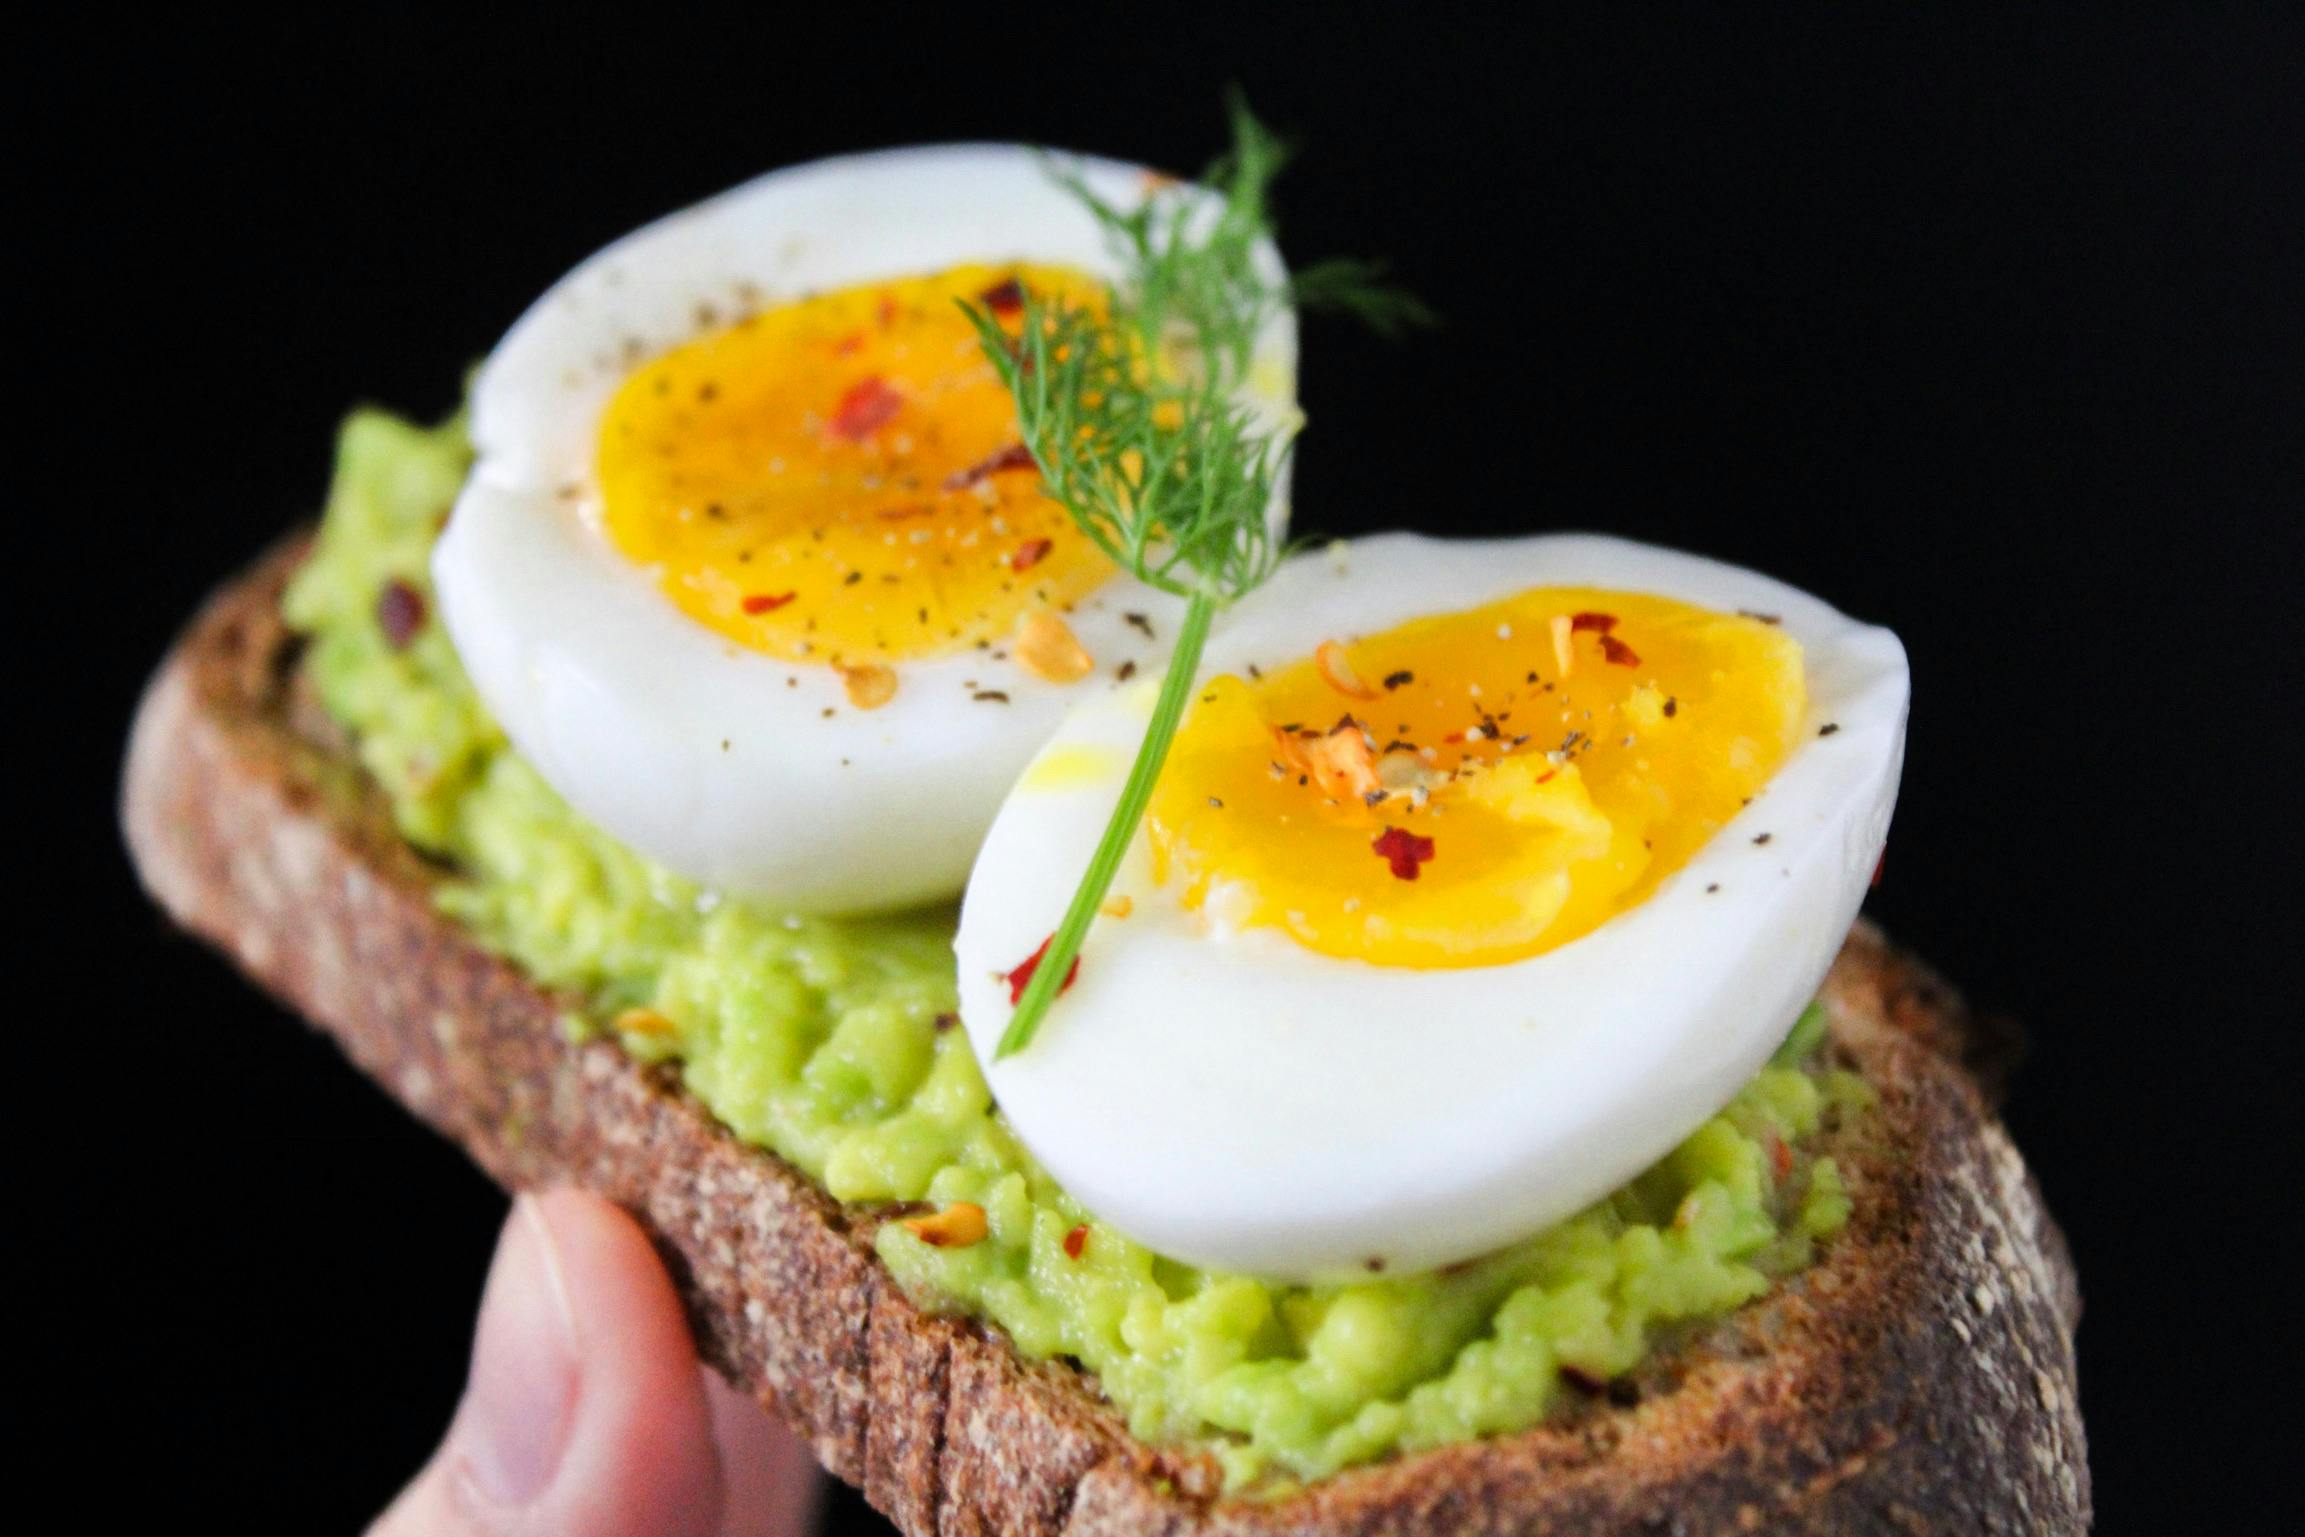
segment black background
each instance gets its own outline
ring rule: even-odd
[[[2298,672],[2305,422],[2305,54],[2270,9],[2156,23],[1872,14],[1564,20],[1524,31],[1478,13],[1344,7],[1300,17],[1236,6],[1212,15],[847,10],[705,22],[644,6],[607,25],[538,13],[435,30],[328,6],[297,31],[115,23],[22,46],[16,161],[32,214],[11,243],[36,269],[9,297],[12,372],[34,399],[9,430],[16,719],[20,877],[44,914],[10,973],[22,993],[11,1268],[37,1300],[16,1316],[39,1384],[7,1395],[12,1447],[106,1447],[97,1524],[215,1509],[260,1529],[355,1530],[429,1449],[451,1405],[500,1198],[305,1032],[157,920],[134,889],[109,818],[119,750],[137,684],[199,595],[318,500],[339,414],[364,399],[432,415],[524,303],[602,241],[770,166],[831,152],[935,138],[1027,138],[1189,169],[1218,147],[1226,81],[1307,146],[1281,197],[1291,255],[1381,252],[1448,323],[1400,347],[1320,323],[1307,332],[1299,523],[1325,531],[1606,529],[1753,563],[1901,631],[1914,659],[1912,747],[1877,916],[2036,1037],[2009,1119],[2072,1235],[2088,1295],[2081,1378],[2105,1531],[2295,1528],[2294,1417],[2264,1392],[2297,1366],[2295,1277],[2276,1258],[2297,1227]]]

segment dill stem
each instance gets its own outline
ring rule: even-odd
[[[1202,591],[1191,594],[1155,706],[1127,781],[1069,907],[1047,945],[997,1046],[995,1059],[1004,1058],[1026,1046],[1060,990],[1142,820],[1194,686],[1201,657],[1217,608],[1216,600]]]

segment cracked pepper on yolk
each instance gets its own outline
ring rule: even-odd
[[[1660,596],[1545,587],[1466,612],[1424,619],[1322,651],[1255,681],[1221,676],[1201,692],[1182,728],[1147,817],[1158,879],[1178,882],[1184,903],[1229,926],[1272,925],[1323,954],[1420,969],[1488,965],[1529,957],[1578,937],[1644,898],[1756,795],[1794,746],[1806,700],[1800,646],[1761,618],[1720,614]]]
[[[734,641],[785,659],[863,665],[920,658],[1008,638],[1023,612],[1069,606],[1103,582],[1114,568],[1045,494],[1020,442],[1014,406],[958,301],[980,301],[1012,323],[1024,292],[1100,305],[1103,288],[1069,268],[969,265],[933,275],[861,285],[765,310],[679,347],[634,371],[620,387],[603,418],[597,464],[606,530],[623,555],[658,572],[664,590],[682,610]]]

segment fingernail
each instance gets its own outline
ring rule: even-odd
[[[578,1365],[574,1319],[553,1235],[537,1202],[525,1195],[518,1197],[494,1258],[484,1293],[468,1381],[454,1436],[469,1487],[486,1502],[506,1509],[528,1506],[549,1486],[563,1455],[576,1394]]]

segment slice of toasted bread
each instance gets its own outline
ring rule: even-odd
[[[785,1163],[730,1136],[663,1071],[638,1065],[606,1040],[573,1045],[560,1028],[561,1004],[436,913],[431,890],[441,873],[397,836],[378,796],[295,685],[297,644],[278,619],[277,596],[303,545],[292,541],[209,603],[154,679],[136,722],[124,789],[125,830],[143,879],[167,911],[333,1035],[358,1064],[509,1188],[573,1182],[618,1200],[651,1230],[680,1284],[706,1358],[798,1428],[830,1471],[856,1485],[907,1533],[1450,1534],[2080,1532],[2091,1510],[2072,1341],[2080,1301],[2064,1244],[1965,1059],[1982,1045],[1955,995],[1867,926],[1853,933],[1828,984],[1833,1050],[1876,1086],[1881,1104],[1836,1152],[1850,1177],[1855,1215],[1814,1266],[1706,1333],[1658,1353],[1636,1383],[1537,1429],[1352,1470],[1278,1499],[1222,1496],[1209,1458],[1135,1442],[1087,1377],[1020,1359],[993,1330],[923,1312],[896,1288],[871,1251],[869,1217],[843,1209]]]

